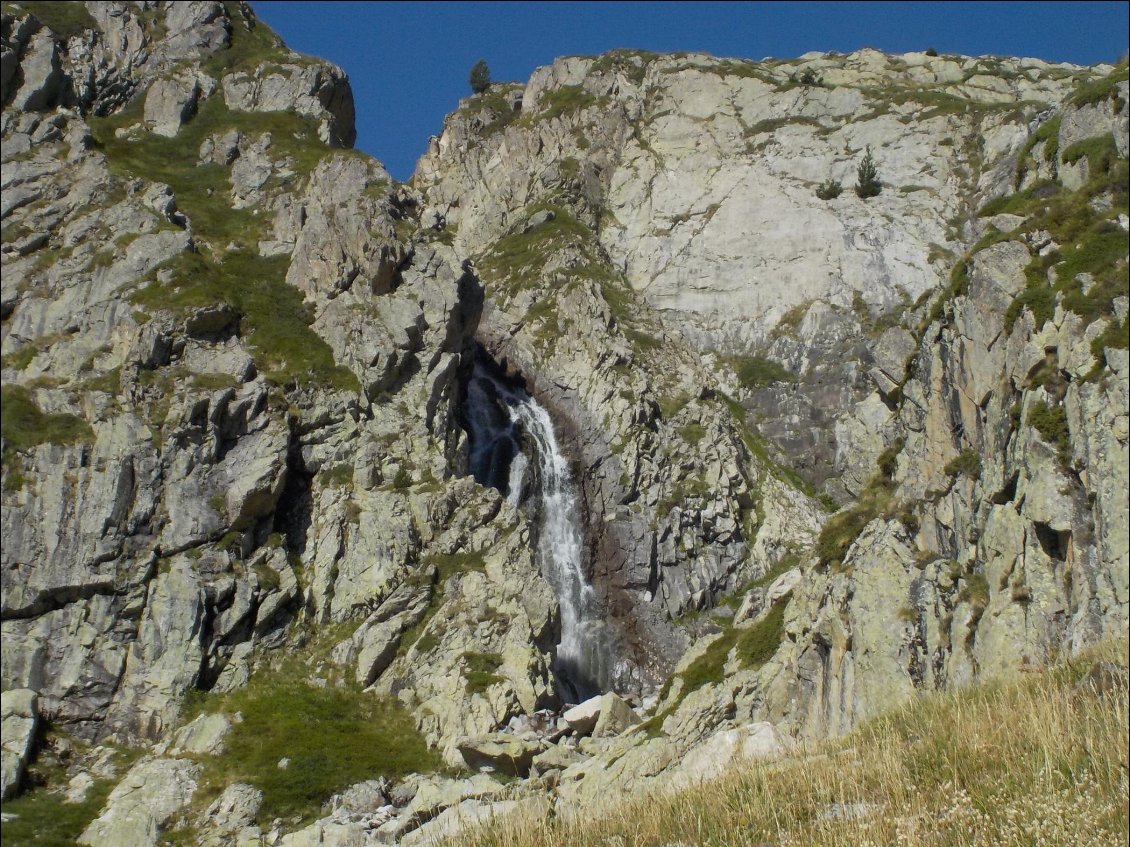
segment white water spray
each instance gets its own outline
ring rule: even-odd
[[[605,630],[595,613],[594,591],[584,577],[582,562],[583,542],[578,497],[568,464],[559,447],[548,412],[526,392],[502,383],[477,362],[467,391],[466,418],[470,435],[472,472],[479,482],[500,489],[514,506],[528,501],[538,519],[537,563],[543,576],[550,582],[558,598],[561,616],[561,640],[557,647],[556,672],[566,700],[577,702],[607,686],[607,655]],[[526,478],[532,467],[532,480]]]

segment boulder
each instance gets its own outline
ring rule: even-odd
[[[202,766],[187,759],[146,758],[136,764],[112,792],[102,813],[84,830],[77,842],[88,847],[156,847],[161,831],[178,811],[187,805],[196,789]]]
[[[227,735],[231,729],[231,722],[224,714],[202,714],[175,733],[171,750],[171,755],[191,754],[218,755],[223,752]]]
[[[757,722],[739,728],[720,730],[689,751],[672,774],[670,784],[674,788],[684,787],[713,779],[744,761],[780,756],[792,748],[792,741],[773,725],[766,722]]]
[[[630,727],[640,723],[640,718],[626,701],[613,692],[608,692],[602,696],[600,713],[591,733],[594,738],[604,738],[618,735]]]
[[[31,755],[38,725],[37,702],[37,693],[28,689],[11,689],[0,694],[0,746],[2,750],[2,771],[0,775],[0,798],[7,800],[18,792],[25,767]]]
[[[618,734],[627,728],[640,722],[639,718],[628,704],[613,691],[589,699],[566,711],[563,716],[564,720],[573,730],[576,735],[587,735],[591,734],[595,737],[606,737]]]
[[[565,711],[562,716],[568,725],[578,735],[587,735],[592,732],[600,715],[602,700],[602,695],[597,695]]]
[[[207,847],[226,845],[231,844],[233,838],[240,841],[244,837],[257,837],[259,831],[254,825],[263,797],[262,792],[250,785],[242,783],[235,783],[228,786],[223,792],[206,810],[202,832],[201,843]]]
[[[15,93],[11,106],[21,111],[45,111],[58,102],[63,93],[65,78],[60,62],[58,46],[51,32],[44,27],[33,34],[20,60],[19,66],[22,73],[22,83]]]
[[[456,748],[468,766],[473,768],[488,767],[494,770],[511,775],[524,776],[528,773],[534,757],[546,747],[545,741],[532,737],[523,737],[500,733],[492,733],[488,735],[461,739],[456,743]]]
[[[155,134],[170,137],[177,135],[182,124],[192,116],[196,109],[200,89],[196,79],[161,78],[155,81],[150,87],[145,99],[143,117],[145,123]]]

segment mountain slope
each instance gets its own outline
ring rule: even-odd
[[[422,843],[465,814],[591,802],[610,792],[657,787],[753,724],[775,745],[844,732],[909,698],[1034,665],[1127,631],[1127,69],[957,57],[810,54],[790,63],[624,53],[570,58],[462,101],[404,186],[352,144],[353,99],[341,70],[288,51],[242,3],[21,3],[3,6],[3,650],[5,798],[36,783],[23,808],[81,823],[82,843],[400,841]],[[485,373],[497,396],[525,397],[551,420],[563,478],[575,481],[577,561],[600,633],[590,648],[602,718],[574,726],[558,715],[573,696],[559,660],[566,615],[547,561],[545,446],[520,426],[485,474],[476,472],[473,381]],[[850,183],[869,150],[882,183],[878,196],[857,197]]]

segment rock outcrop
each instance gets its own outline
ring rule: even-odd
[[[199,844],[432,843],[468,823],[521,809],[576,814],[616,794],[693,784],[747,758],[783,754],[797,739],[844,732],[913,695],[1007,672],[1126,633],[1130,619],[1127,477],[1127,86],[1125,65],[1084,68],[1025,60],[861,53],[758,62],[627,52],[558,60],[521,85],[496,85],[463,101],[428,147],[411,185],[397,185],[379,163],[353,150],[353,97],[341,69],[291,53],[239,2],[37,4],[6,3],[2,21],[3,550],[0,554],[5,800],[49,773],[60,803],[107,797],[79,844],[156,844],[168,833]],[[537,564],[542,500],[474,482],[465,401],[473,365],[523,387],[549,414],[579,493],[583,570],[608,639],[600,696],[569,711],[554,667],[563,607]],[[388,726],[405,758],[300,802],[277,788],[311,739],[271,737],[246,709],[285,708],[295,690],[310,713],[346,702],[367,726]],[[868,152],[879,167],[879,194],[859,197],[850,184]],[[145,752],[121,774],[111,743]]]

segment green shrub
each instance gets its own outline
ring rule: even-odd
[[[861,198],[866,199],[880,194],[882,189],[881,183],[878,177],[878,170],[868,146],[864,158],[860,163],[857,169],[857,183],[855,187],[856,194]]]
[[[473,93],[477,94],[481,94],[487,90],[491,84],[491,76],[489,67],[484,59],[479,59],[472,68],[469,75],[469,84]]]
[[[1056,448],[1061,466],[1065,469],[1070,468],[1071,456],[1071,446],[1069,425],[1064,407],[1058,404],[1050,405],[1042,400],[1030,405],[1027,419],[1027,423],[1038,431],[1043,441]]]
[[[804,69],[800,74],[795,77],[796,82],[803,86],[808,86],[819,87],[823,85],[822,79],[813,68],[809,67]]]
[[[679,432],[682,439],[687,443],[691,445],[697,444],[705,437],[706,433],[705,427],[697,423],[690,423],[680,428]]]
[[[976,451],[970,448],[966,448],[945,466],[945,473],[952,477],[965,476],[975,481],[980,479],[982,464],[980,456]]]
[[[829,178],[816,189],[816,196],[822,200],[829,200],[838,197],[842,192],[842,185],[840,181]]]

